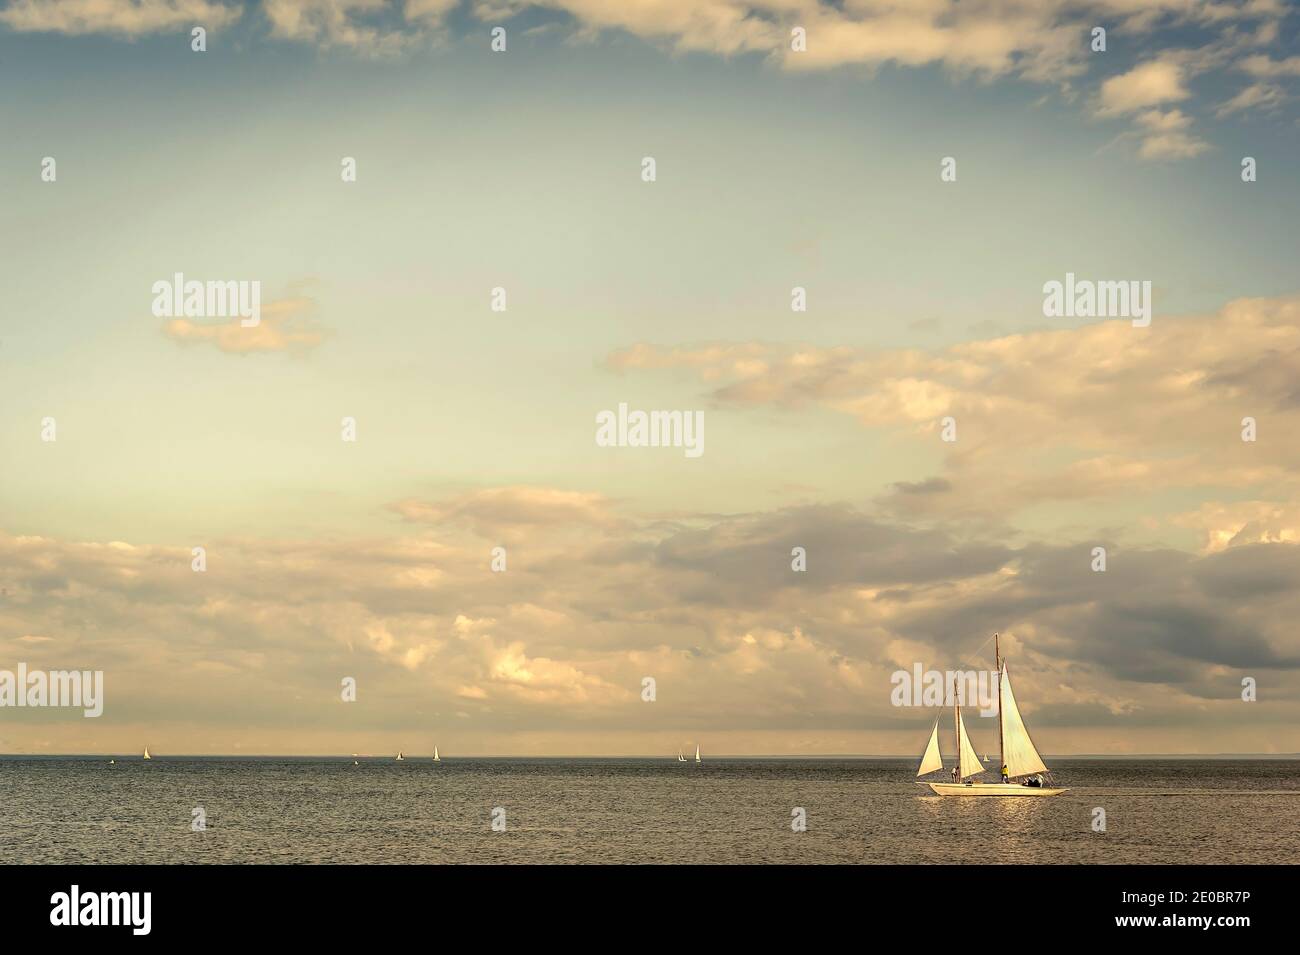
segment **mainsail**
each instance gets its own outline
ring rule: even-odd
[[[1002,759],[1010,777],[1015,777],[1048,771],[1030,737],[1019,712],[1011,687],[1007,670],[1004,664],[1000,680],[1000,704],[1002,715]]]
[[[961,779],[986,771],[972,747],[959,710],[956,718],[958,742],[959,768],[959,775]]]
[[[918,777],[939,769],[943,767],[938,738],[938,718],[937,718],[927,747],[922,758],[920,766],[917,772]]]

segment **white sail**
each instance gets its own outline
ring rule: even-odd
[[[975,774],[986,771],[972,747],[959,711],[957,717],[958,753],[959,759],[959,776],[963,779]]]
[[[1048,771],[1043,762],[1030,737],[1019,712],[1011,687],[1007,670],[1004,664],[1000,681],[1000,704],[1002,715],[1002,758],[1010,777],[1015,777]]]
[[[700,747],[697,743],[696,753],[695,756],[695,760],[697,763],[701,762]]]
[[[440,757],[439,755],[438,748],[435,744],[435,751],[433,759],[435,761],[440,761]]]
[[[145,746],[143,754],[143,759],[148,760],[152,758],[148,750],[147,746]]]
[[[938,717],[916,775],[921,776],[943,768],[938,738]]]

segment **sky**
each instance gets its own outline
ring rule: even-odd
[[[1300,12],[1279,0],[962,1],[938,0],[479,0],[0,0],[0,669],[103,670],[104,715],[65,708],[0,708],[0,752],[367,753],[670,755],[697,743],[715,754],[920,754],[935,711],[890,704],[897,670],[992,667],[987,637],[999,631],[1025,720],[1045,753],[1300,753],[1300,510],[1298,487]],[[705,451],[599,445],[596,415],[619,406],[703,413]],[[155,281],[260,281],[262,321],[153,314]],[[1044,283],[1083,280],[1150,282],[1152,319],[1045,316]],[[996,719],[971,719],[976,748],[996,748]]]

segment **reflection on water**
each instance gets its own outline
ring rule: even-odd
[[[711,760],[699,765],[668,759],[481,759],[405,760],[300,759],[122,758],[9,758],[0,759],[0,862],[308,862],[353,863],[554,862],[841,863],[1259,863],[1300,861],[1300,761],[1228,760],[1140,761],[1053,760],[1056,781],[1072,791],[1050,798],[943,798],[914,783],[912,760]],[[791,832],[791,808],[807,809],[808,832]],[[191,810],[203,806],[208,831],[191,832]],[[506,809],[507,832],[491,831],[492,808]],[[1107,832],[1092,831],[1093,808],[1106,809]]]

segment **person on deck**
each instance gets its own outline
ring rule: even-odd
[[[1008,767],[1004,764],[1001,769],[1001,779],[1004,784],[1009,783],[1009,776]]]

